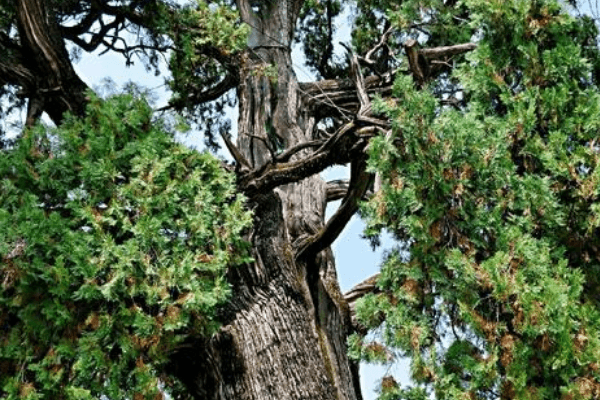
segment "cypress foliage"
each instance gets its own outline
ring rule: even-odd
[[[141,99],[122,94],[103,101],[91,95],[85,119],[69,118],[59,128],[49,129],[40,125],[26,132],[15,148],[0,156],[0,253],[3,257],[0,267],[0,392],[5,399],[98,399],[102,394],[111,399],[157,398],[162,383],[172,387],[175,395],[178,387],[163,371],[168,355],[191,336],[207,337],[218,329],[217,307],[229,297],[229,287],[225,279],[226,269],[247,261],[247,245],[241,238],[241,231],[250,225],[251,215],[243,206],[244,198],[235,193],[234,179],[212,155],[192,151],[176,143],[160,121],[151,120],[151,108]]]
[[[383,177],[382,191],[363,207],[369,223],[368,234],[376,236],[383,228],[392,232],[408,246],[408,252],[397,249],[388,254],[378,282],[383,292],[363,299],[357,309],[363,323],[377,332],[385,345],[411,359],[412,389],[394,385],[382,386],[381,399],[426,399],[432,392],[436,399],[594,399],[600,398],[600,324],[598,275],[600,264],[600,177],[598,135],[600,127],[600,95],[595,74],[597,50],[589,46],[597,33],[589,20],[570,17],[555,0],[466,1],[459,6],[478,49],[455,61],[454,72],[419,89],[408,74],[397,77],[392,99],[379,100],[378,110],[392,119],[394,128],[391,136],[378,138],[370,144],[370,167]],[[409,0],[395,14],[396,21],[445,21],[449,14],[434,0],[430,9]],[[463,92],[460,108],[440,107],[436,90],[443,84]],[[351,339],[353,356],[365,359],[382,359],[385,353],[363,343],[364,339],[356,334]]]

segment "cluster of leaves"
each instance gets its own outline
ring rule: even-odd
[[[587,45],[596,34],[587,21],[570,17],[555,0],[526,0],[497,1],[463,0],[471,27],[479,37],[478,46],[452,75],[464,89],[468,105],[461,110],[443,108],[429,87],[417,89],[409,76],[399,76],[393,89],[394,99],[378,101],[378,109],[393,121],[393,135],[374,140],[370,146],[370,167],[383,176],[382,190],[363,208],[369,222],[368,233],[375,235],[384,227],[410,243],[410,258],[393,251],[384,262],[379,281],[383,293],[366,297],[356,308],[364,325],[380,331],[384,344],[411,358],[412,377],[417,387],[405,390],[393,385],[382,387],[382,399],[427,399],[422,388],[432,388],[437,399],[595,399],[600,397],[600,146],[597,139],[600,128],[600,94]],[[351,342],[354,357],[376,358],[363,338],[354,335]]]
[[[242,23],[238,12],[225,2],[208,2],[199,0],[177,12],[174,16],[167,34],[172,40],[177,51],[173,52],[169,64],[172,79],[169,84],[174,96],[170,100],[203,135],[207,147],[215,151],[218,147],[217,140],[218,134],[229,134],[231,122],[226,116],[226,110],[235,106],[235,98],[229,93],[223,94],[234,88],[237,77],[236,69],[239,62],[238,52],[245,48],[251,27]]]
[[[39,126],[26,132],[13,149],[0,153],[0,381],[0,397],[8,399],[36,399],[40,398],[91,399],[106,396],[111,399],[157,398],[161,386],[174,384],[164,370],[170,353],[188,337],[210,335],[219,327],[215,314],[230,292],[225,276],[227,268],[247,262],[247,244],[241,238],[241,231],[250,225],[251,216],[244,208],[242,197],[235,195],[234,179],[213,156],[190,150],[175,142],[159,121],[151,121],[151,110],[144,101],[129,95],[116,96],[103,102],[92,94],[85,119],[70,118],[56,130]]]
[[[230,56],[245,48],[250,30],[249,26],[241,23],[237,11],[225,4],[210,4],[201,0],[197,0],[193,6],[186,7],[178,11],[175,16],[176,20],[172,21],[169,33],[177,50],[173,54],[170,61],[170,70],[173,75],[171,87],[174,93],[174,102],[182,101],[185,105],[185,98],[191,93],[207,90],[216,85],[226,76],[230,73],[233,61]]]

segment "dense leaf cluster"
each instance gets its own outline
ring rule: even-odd
[[[70,118],[56,130],[40,126],[26,132],[14,149],[0,153],[0,365],[0,397],[8,399],[66,398],[71,399],[94,399],[104,395],[111,399],[156,398],[161,386],[174,384],[164,370],[169,354],[188,337],[211,335],[219,325],[215,315],[218,306],[228,298],[229,287],[225,279],[226,270],[248,260],[240,232],[250,224],[251,216],[243,205],[244,198],[235,194],[234,179],[213,156],[187,149],[176,143],[160,122],[151,119],[151,110],[143,100],[124,94],[104,101],[94,97],[90,99],[85,119]]]
[[[441,108],[434,82],[419,90],[409,76],[399,76],[394,84],[394,99],[380,100],[377,108],[394,122],[393,134],[371,142],[371,168],[383,176],[382,190],[364,208],[372,235],[386,228],[410,245],[410,257],[398,251],[389,253],[378,281],[383,293],[365,298],[357,308],[364,325],[378,330],[385,345],[412,359],[411,370],[416,386],[412,389],[381,385],[383,399],[425,399],[429,387],[438,399],[594,399],[600,397],[600,303],[598,278],[600,265],[600,148],[598,144],[600,97],[589,40],[597,34],[587,20],[574,19],[553,0],[467,1],[460,2],[478,48],[457,65],[450,79],[464,92],[465,108]],[[386,357],[385,346],[364,345],[363,339],[355,335],[351,340],[355,356],[370,359]],[[417,15],[427,15],[423,22],[442,19],[435,8],[421,7],[416,14],[407,14],[404,19],[415,23]],[[394,17],[399,21],[405,11],[398,9]]]

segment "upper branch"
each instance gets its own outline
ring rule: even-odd
[[[358,157],[362,157],[364,148],[367,142],[366,137],[361,137],[359,132],[366,126],[364,122],[358,120],[346,123],[334,134],[321,145],[317,150],[298,160],[287,162],[276,162],[277,159],[269,161],[262,166],[240,176],[238,182],[240,189],[246,193],[249,197],[266,192],[278,186],[299,181],[322,171],[331,165],[347,163]]]
[[[304,106],[316,117],[333,115],[350,119],[356,114],[360,108],[360,101],[357,91],[356,84],[351,80],[324,80],[316,82],[306,83],[299,83],[300,91],[304,98]],[[377,94],[384,96],[391,94],[394,73],[389,73],[382,76],[373,75],[364,78],[364,88],[369,95]]]

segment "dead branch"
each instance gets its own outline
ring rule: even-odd
[[[439,64],[447,64],[447,58],[459,54],[474,50],[478,46],[473,43],[467,43],[450,46],[442,46],[433,48],[419,49],[419,45],[417,41],[413,39],[409,39],[404,44],[405,49],[409,63],[410,70],[413,74],[414,79],[418,86],[422,85],[426,82],[430,75],[430,65],[434,63]],[[442,59],[446,59],[441,62],[437,60]]]
[[[372,175],[366,171],[366,157],[363,156],[352,161],[351,166],[351,176],[349,188],[341,205],[333,216],[329,220],[324,228],[314,235],[302,240],[297,246],[296,257],[298,259],[316,254],[328,247],[334,242],[358,209],[359,202],[372,182]]]
[[[315,151],[299,160],[282,163],[269,162],[257,169],[251,171],[240,176],[238,182],[240,189],[250,197],[267,191],[284,184],[295,182],[317,173],[334,164],[346,164],[355,156],[361,154],[366,144],[366,140],[358,138],[355,134],[358,127],[353,121],[345,124],[333,135],[328,139]]]
[[[449,56],[454,55],[461,54],[473,50],[478,46],[474,43],[465,43],[451,46],[444,46],[419,50],[419,53],[428,59],[438,59]]]
[[[324,145],[324,140],[316,140],[312,141],[300,143],[286,150],[275,158],[277,162],[287,162],[294,155],[300,151],[310,147],[315,147]]]
[[[389,52],[390,56],[394,57],[393,53],[387,43],[394,29],[392,25],[388,21],[386,24],[385,31],[377,44],[370,50],[367,53],[364,57],[359,57],[359,61],[363,62],[371,67],[375,66],[377,62],[372,58],[381,48],[386,47]]]
[[[427,65],[419,59],[419,55],[418,42],[413,39],[408,39],[404,45],[405,49],[409,63],[410,69],[412,71],[414,79],[419,86],[425,82]]]
[[[327,202],[335,201],[344,198],[349,188],[349,180],[335,180],[327,182],[326,193],[327,198]]]
[[[318,115],[333,115],[344,117],[349,119],[355,116],[360,106],[360,102],[358,98],[355,85],[353,81],[345,79],[339,79],[337,80],[325,80],[307,83],[300,83],[300,91],[304,98],[304,107],[313,114]],[[368,94],[372,95],[377,94],[385,96],[390,94],[395,73],[393,70],[392,72],[381,76],[372,75],[364,78],[364,87]]]
[[[230,153],[234,159],[240,167],[240,171],[246,171],[251,169],[250,164],[243,155],[240,151],[225,133],[221,132],[221,136],[223,139]]]

